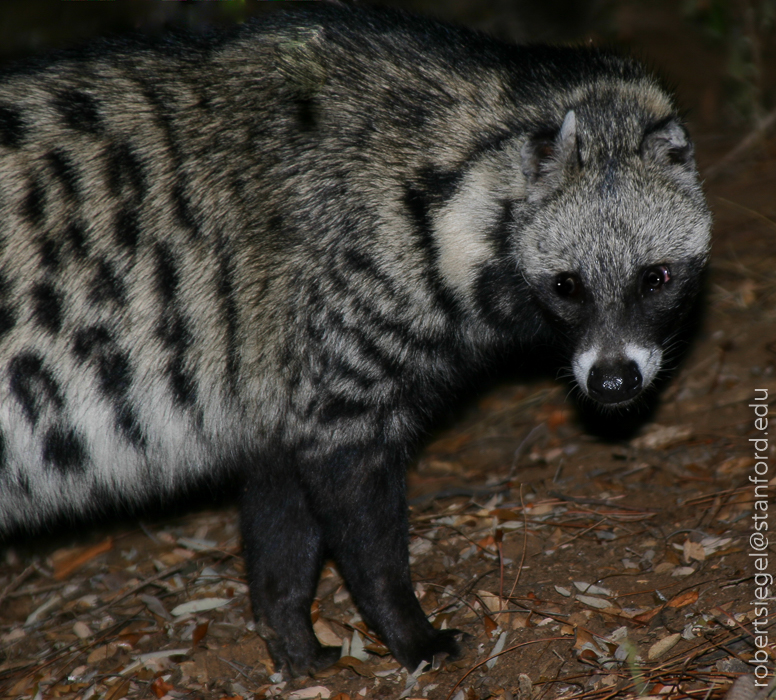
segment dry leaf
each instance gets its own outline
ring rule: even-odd
[[[687,591],[676,596],[667,603],[667,607],[674,608],[681,608],[696,602],[699,597],[699,593],[696,591]]]
[[[324,686],[314,686],[307,688],[301,689],[290,693],[288,696],[288,700],[312,700],[319,697],[325,700],[330,699],[331,691]]]
[[[633,617],[632,619],[638,622],[644,623],[648,622],[663,610],[665,606],[661,605],[659,606],[639,614]]]
[[[615,594],[610,589],[580,581],[575,581],[574,584],[578,591],[583,594],[597,596],[603,596],[610,597]]]
[[[588,606],[596,609],[607,610],[611,609],[616,610],[620,608],[614,603],[606,599],[583,595],[577,595],[575,599]]]
[[[488,535],[488,536],[478,541],[477,544],[480,547],[487,550],[489,548],[495,549],[496,542],[493,535]]]
[[[522,521],[525,517],[521,514],[508,509],[497,508],[488,512],[490,516],[498,518],[500,522],[513,521]]]
[[[651,646],[648,652],[648,660],[655,660],[673,648],[681,638],[681,633],[674,633],[660,640]]]
[[[496,613],[506,609],[507,605],[506,601],[498,596],[485,590],[478,590],[477,594],[482,602],[490,612]]]
[[[126,695],[130,687],[130,679],[126,679],[116,685],[112,690],[105,695],[104,700],[118,700]]]
[[[192,633],[192,646],[196,646],[203,640],[207,633],[209,625],[209,621],[196,626]]]
[[[70,576],[73,572],[89,561],[103,553],[112,549],[113,545],[113,537],[109,537],[98,544],[88,547],[71,548],[60,550],[51,555],[51,559],[54,566],[54,572],[53,576],[55,580],[63,580]]]
[[[188,602],[177,606],[170,611],[174,617],[179,617],[183,615],[208,611],[228,604],[231,601],[228,599],[212,597],[213,598],[204,598]]]
[[[161,698],[165,696],[169,691],[174,689],[174,686],[171,684],[166,682],[162,677],[157,677],[150,685],[150,690],[157,698]]]
[[[664,561],[655,566],[654,572],[657,574],[667,573],[669,571],[673,570],[677,565],[673,563],[668,561]]]
[[[314,632],[319,641],[325,646],[337,647],[342,645],[342,639],[335,633],[330,625],[322,619],[319,618],[313,625]]]
[[[73,631],[76,636],[80,639],[86,639],[90,637],[93,633],[87,624],[82,621],[76,621],[73,626]]]
[[[531,622],[532,613],[517,613],[512,616],[512,628],[515,629],[532,627],[533,626]]]
[[[686,441],[692,434],[692,428],[689,426],[662,426],[655,424],[651,428],[647,434],[631,440],[632,446],[638,449],[646,449],[659,450]]]
[[[118,647],[115,643],[108,643],[110,644],[95,648],[87,657],[87,664],[91,666],[110,658],[117,653]]]
[[[372,678],[374,675],[369,666],[362,660],[352,656],[345,656],[340,658],[335,665],[340,668],[346,668],[351,670],[363,677]]]
[[[695,560],[700,562],[705,561],[706,555],[706,551],[702,544],[694,542],[690,540],[685,540],[683,547],[683,553],[685,562],[690,563],[690,561]]]
[[[576,637],[574,647],[576,650],[580,650],[586,645],[594,645],[595,641],[593,635],[583,627],[577,626],[576,629]]]
[[[498,627],[497,623],[494,622],[492,618],[487,615],[483,615],[483,622],[485,630],[487,637],[490,637],[493,633]]]

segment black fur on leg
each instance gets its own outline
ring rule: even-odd
[[[322,464],[301,466],[299,472],[305,484],[308,501],[320,526],[326,547],[334,559],[365,622],[377,632],[399,662],[413,672],[422,661],[431,661],[444,655],[455,657],[460,653],[454,630],[438,631],[430,624],[415,595],[411,582],[408,555],[408,530],[404,470],[405,461],[399,454],[373,444],[367,449],[334,449]]]
[[[242,494],[241,523],[244,553],[252,603],[258,631],[265,641],[278,671],[285,670],[296,676],[315,673],[335,663],[340,655],[340,649],[321,645],[313,632],[310,611],[323,560],[321,529],[313,518],[293,467],[285,463],[286,469],[263,465],[247,478]]]

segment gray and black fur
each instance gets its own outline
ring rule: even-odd
[[[595,49],[508,46],[462,30],[388,12],[317,7],[268,19],[216,38],[117,42],[11,69],[0,76],[0,531],[37,525],[56,516],[87,513],[107,502],[139,503],[220,474],[237,474],[243,483],[242,528],[251,595],[258,626],[279,666],[304,674],[336,660],[339,651],[322,648],[311,631],[310,608],[323,557],[335,559],[366,622],[375,630],[406,667],[458,649],[453,632],[432,629],[413,593],[408,563],[404,468],[432,420],[474,373],[519,346],[545,341],[565,346],[581,391],[604,404],[627,403],[649,385],[660,367],[663,344],[682,319],[707,258],[710,221],[693,162],[693,148],[671,100],[639,64]]]

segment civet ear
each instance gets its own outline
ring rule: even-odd
[[[574,110],[570,110],[566,115],[560,128],[552,134],[543,133],[537,134],[528,139],[521,149],[522,170],[527,182],[527,192],[529,201],[541,200],[558,189],[566,177],[578,169],[581,164],[579,153],[576,116]]]
[[[640,155],[645,162],[650,161],[660,165],[671,166],[679,166],[685,168],[694,168],[694,149],[686,129],[677,119],[672,118],[659,123],[646,131],[640,147]]]

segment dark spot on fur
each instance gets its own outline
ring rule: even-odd
[[[362,402],[349,400],[341,398],[331,398],[323,403],[318,412],[318,416],[320,423],[327,424],[341,420],[351,420],[363,417],[370,411],[370,406]]]
[[[83,361],[90,357],[96,349],[113,342],[112,335],[105,326],[92,326],[85,329],[79,330],[75,335],[73,346],[73,352],[79,361]]]
[[[10,393],[16,398],[30,423],[34,426],[37,421],[44,406],[49,403],[57,409],[62,409],[63,401],[59,388],[50,371],[44,366],[42,358],[33,352],[20,354],[14,357],[9,364]]]
[[[198,236],[199,232],[196,218],[189,201],[185,193],[185,188],[180,182],[174,186],[172,194],[176,215],[180,224],[191,231],[193,235]]]
[[[514,128],[503,128],[493,132],[486,131],[480,134],[475,146],[467,153],[467,161],[472,162],[482,155],[496,151],[501,150],[505,142],[515,138],[515,136],[523,131],[525,127],[516,127]]]
[[[156,262],[156,286],[164,306],[164,311],[159,319],[158,334],[166,346],[174,352],[167,366],[167,372],[174,399],[177,404],[187,406],[193,404],[196,399],[196,387],[193,377],[185,368],[185,353],[193,341],[188,325],[173,304],[179,285],[179,272],[173,255],[167,245],[160,243],[155,246]]]
[[[158,333],[165,345],[173,351],[173,355],[167,367],[167,372],[175,401],[181,405],[191,405],[196,397],[196,388],[194,380],[190,373],[185,368],[185,362],[186,350],[190,347],[192,340],[191,334],[184,320],[178,314],[170,316],[164,316],[161,321]]]
[[[146,444],[145,438],[139,425],[137,419],[131,406],[122,402],[118,402],[115,407],[115,423],[117,428],[132,445],[140,449],[144,448]]]
[[[426,241],[432,242],[432,225],[428,199],[422,191],[413,186],[408,186],[405,191],[404,201],[415,224],[418,231]]]
[[[484,265],[479,272],[475,285],[475,301],[478,305],[483,318],[496,330],[505,331],[519,325],[516,321],[524,310],[525,300],[530,298],[530,294],[527,288],[527,284],[517,269],[516,265],[508,259],[499,258],[497,262],[490,262]]]
[[[456,313],[458,306],[456,300],[446,287],[438,268],[438,252],[434,238],[432,225],[429,199],[424,192],[412,186],[408,186],[405,191],[404,202],[415,224],[415,238],[418,247],[425,257],[424,274],[428,286],[441,310],[449,315]]]
[[[113,193],[118,197],[128,196],[136,203],[143,199],[147,190],[147,183],[143,165],[135,152],[128,143],[121,143],[110,147],[108,158],[108,182]]]
[[[168,366],[168,372],[170,379],[170,383],[176,403],[183,406],[190,406],[196,401],[196,386],[193,378],[189,372],[184,368],[184,356],[181,354],[176,354]]]
[[[98,360],[97,368],[101,389],[105,395],[112,397],[125,396],[130,388],[132,380],[132,374],[128,357],[124,352],[112,350],[101,354]]]
[[[26,130],[25,125],[21,116],[17,110],[11,107],[5,106],[0,106],[0,145],[12,148],[16,148],[20,147],[26,135]]]
[[[62,295],[56,291],[53,285],[47,282],[35,284],[32,289],[33,307],[33,312],[39,325],[43,328],[53,333],[57,333],[61,330],[62,320]]]
[[[231,259],[226,255],[222,255],[220,262],[218,284],[219,295],[223,302],[223,310],[226,334],[225,340],[226,346],[226,372],[228,381],[234,388],[239,367],[239,361],[237,348],[238,311],[234,296],[233,272]]]
[[[602,194],[617,197],[617,188],[618,162],[615,157],[610,157],[604,166],[603,171],[604,175],[599,186]]]
[[[316,112],[316,101],[310,97],[301,97],[296,101],[297,111],[297,119],[301,132],[310,132],[316,129],[318,118]]]
[[[192,339],[191,335],[186,323],[178,314],[174,315],[166,315],[163,317],[158,330],[158,335],[167,347],[182,353],[190,346]]]
[[[269,232],[277,234],[282,232],[284,227],[284,220],[281,214],[274,214],[268,218],[267,223],[267,228]]]
[[[85,133],[95,134],[100,132],[102,127],[98,100],[90,95],[77,89],[69,89],[61,92],[55,100],[55,106],[61,114],[65,124],[70,128]]]
[[[98,269],[92,284],[92,288],[89,294],[90,301],[97,304],[112,301],[121,306],[126,305],[126,294],[124,286],[122,282],[115,274],[112,264],[108,261],[103,259],[98,263]]]
[[[462,172],[457,170],[442,170],[431,166],[427,166],[418,171],[418,184],[424,195],[427,200],[437,205],[443,204],[452,197],[455,193],[462,176]]]
[[[56,426],[49,429],[44,439],[43,450],[43,461],[64,474],[83,471],[87,454],[83,438],[73,429]]]
[[[212,106],[212,102],[208,94],[203,92],[197,93],[197,98],[196,107],[205,111],[210,111]]]
[[[166,244],[158,243],[155,248],[156,260],[156,275],[157,289],[165,305],[169,305],[172,301],[177,291],[179,283],[179,276],[174,257]]]
[[[398,300],[401,296],[401,291],[397,289],[393,279],[382,271],[372,257],[357,248],[346,248],[342,254],[343,260],[348,269],[364,276],[369,283],[371,288],[379,290],[378,294],[387,294],[393,299]]]
[[[135,447],[139,449],[145,447],[146,442],[128,397],[134,379],[128,354],[115,346],[111,333],[103,326],[93,326],[77,333],[73,345],[73,352],[80,362],[88,361],[95,370],[100,392],[113,403],[114,423],[117,430]]]
[[[246,186],[246,179],[242,176],[237,176],[232,179],[231,184],[232,191],[239,197],[240,197],[244,194]]]
[[[17,319],[15,310],[10,305],[0,305],[0,339],[6,335],[15,325]]]
[[[22,214],[30,223],[36,226],[40,226],[45,214],[45,193],[43,188],[37,180],[32,180],[29,184],[27,193],[22,202]]]
[[[115,228],[116,240],[118,244],[132,251],[136,250],[140,235],[140,230],[137,212],[133,209],[125,208],[118,212],[115,222]]]
[[[41,259],[41,265],[54,272],[60,264],[60,249],[58,243],[47,237],[41,239],[39,242],[39,247]]]
[[[74,166],[66,152],[61,149],[55,149],[48,154],[48,160],[54,174],[57,179],[61,184],[67,196],[76,199],[78,195],[79,178]]]
[[[84,259],[88,252],[86,235],[83,224],[79,222],[71,222],[65,232],[65,237],[71,242],[75,255],[80,259]]]
[[[444,170],[428,165],[418,170],[415,181],[407,185],[405,192],[405,200],[418,226],[425,230],[430,230],[430,208],[440,206],[447,202],[455,193],[462,177],[462,172],[455,170]]]

